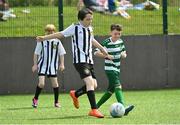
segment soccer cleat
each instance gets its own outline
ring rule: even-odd
[[[56,102],[58,103],[54,103],[54,105],[56,108],[60,108],[61,107],[60,103]]]
[[[92,109],[89,113],[88,115],[91,116],[99,118],[104,118],[104,115],[97,109]]]
[[[38,100],[34,98],[32,100],[32,106],[35,108],[37,108],[38,104]]]
[[[73,101],[74,107],[78,109],[79,107],[79,103],[78,99],[75,95],[75,90],[71,90],[70,93],[70,95]]]
[[[132,106],[128,106],[125,110],[125,111],[124,115],[127,116],[129,112],[133,110],[134,106],[135,105],[130,105]]]

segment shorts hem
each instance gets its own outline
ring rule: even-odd
[[[57,77],[57,75],[50,75],[39,73],[38,76],[42,76],[53,77]]]

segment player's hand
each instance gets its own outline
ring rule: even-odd
[[[101,48],[101,53],[102,51],[103,55],[107,56],[108,54],[107,50],[104,48],[102,50]]]
[[[126,51],[122,51],[124,52],[121,52],[121,56],[122,58],[126,58],[127,56],[127,55]]]
[[[59,69],[60,71],[64,71],[65,69],[64,65],[59,65]]]
[[[114,56],[107,54],[109,55],[105,56],[105,59],[112,60],[114,59]]]
[[[32,66],[32,72],[34,73],[36,70],[37,72],[38,66],[36,64]]]
[[[37,42],[45,41],[44,40],[44,36],[37,36],[36,38]]]

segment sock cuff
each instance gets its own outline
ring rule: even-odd
[[[112,95],[114,93],[110,91],[108,91],[106,92]]]
[[[53,87],[53,89],[59,89],[59,87]]]
[[[118,86],[116,86],[115,89],[119,89],[122,90],[122,86],[120,85]]]
[[[38,90],[39,89],[44,89],[42,88],[37,85]]]
[[[91,93],[95,91],[93,90],[88,90],[87,93]]]

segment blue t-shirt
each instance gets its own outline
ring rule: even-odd
[[[108,4],[109,10],[110,12],[114,12],[116,9],[116,0],[108,0]]]

